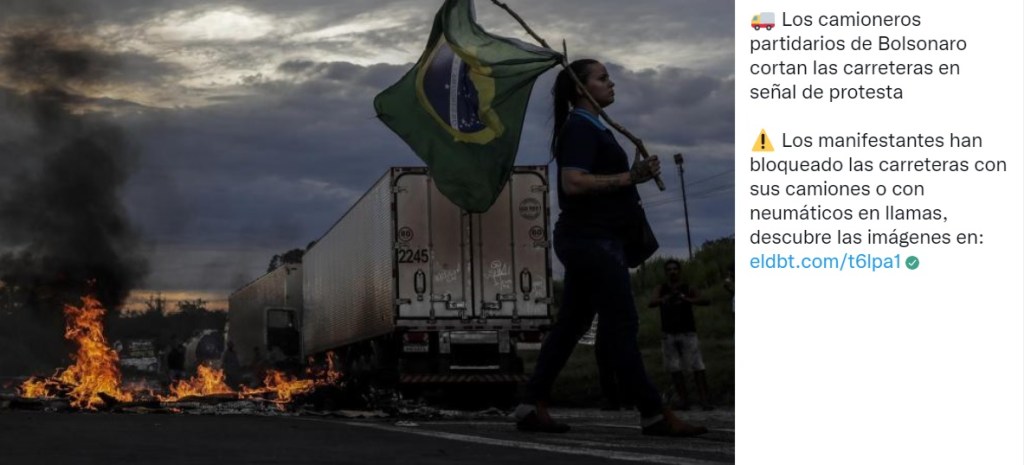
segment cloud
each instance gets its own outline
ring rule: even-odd
[[[102,76],[91,85],[66,90],[97,108],[105,108],[139,146],[140,158],[124,194],[127,212],[141,227],[153,269],[145,285],[152,289],[232,289],[263,272],[271,255],[304,245],[320,236],[391,165],[423,165],[401,140],[375,119],[371,101],[376,93],[398,80],[421,53],[439,2],[366,0],[285,2],[262,0],[235,2],[94,0],[62,3],[59,10],[33,1],[5,1],[2,31],[39,24],[60,24],[90,44],[102,44],[84,75]],[[670,156],[679,151],[687,157],[688,207],[694,244],[733,233],[732,175],[710,177],[733,169],[733,4],[719,1],[637,0],[624,9],[621,2],[605,0],[577,1],[516,0],[506,2],[556,47],[565,37],[572,57],[592,56],[608,63],[619,99],[608,111],[664,159],[666,192],[644,185],[641,191],[665,252],[684,250],[681,188]],[[549,162],[550,90],[554,71],[537,81],[525,123],[518,164],[543,164]],[[475,2],[480,22],[488,31],[532,41],[506,13],[485,0]],[[26,131],[23,121],[0,111],[0,135]]]

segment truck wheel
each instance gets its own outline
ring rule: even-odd
[[[356,343],[345,348],[342,368],[343,372],[346,376],[350,376],[356,378],[362,377],[367,370],[369,364],[367,355],[368,349],[364,343]]]
[[[769,31],[771,31],[772,30],[772,26],[766,26],[766,30]]]
[[[757,31],[760,29],[760,26],[756,25],[754,25],[753,28],[756,32]]]
[[[370,342],[371,357],[370,355],[371,363],[370,370],[373,374],[373,378],[384,387],[392,387],[398,384],[398,359],[394,342],[391,338],[386,336],[374,340]]]

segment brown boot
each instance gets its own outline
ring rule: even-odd
[[[662,414],[662,418],[656,422],[642,428],[642,434],[654,436],[681,437],[689,437],[704,434],[708,432],[706,427],[688,424],[675,416],[671,410],[666,408]]]

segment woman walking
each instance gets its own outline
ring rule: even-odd
[[[615,373],[640,410],[642,434],[665,436],[691,436],[707,432],[705,428],[684,423],[662,404],[659,393],[646,373],[638,343],[638,314],[634,302],[624,248],[628,229],[635,226],[640,197],[635,186],[652,179],[660,173],[660,164],[656,156],[642,161],[637,155],[631,168],[627,155],[598,117],[599,111],[578,89],[569,73],[573,72],[601,108],[614,103],[614,84],[603,64],[594,60],[576,60],[558,74],[554,87],[554,123],[551,147],[558,165],[558,193],[561,212],[554,230],[554,250],[565,269],[562,304],[557,321],[541,347],[534,373],[527,385],[523,402],[516,410],[517,428],[524,431],[567,432],[570,426],[551,419],[546,407],[552,386],[580,338],[590,326],[595,314],[600,316],[599,337],[607,346]]]

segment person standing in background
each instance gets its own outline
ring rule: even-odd
[[[680,401],[679,408],[686,410],[690,407],[687,393],[685,373],[692,373],[700,404],[704,410],[712,410],[706,378],[706,371],[701,352],[693,309],[693,304],[697,302],[697,296],[690,286],[681,280],[681,264],[677,260],[671,259],[665,262],[664,269],[668,281],[659,286],[656,297],[648,304],[649,308],[659,308],[663,337],[663,356],[665,368],[670,372],[673,384]]]

